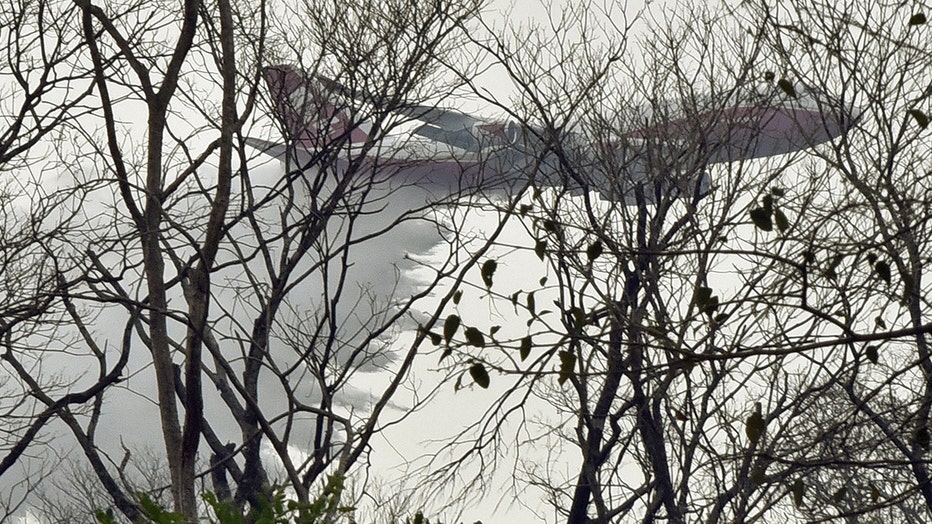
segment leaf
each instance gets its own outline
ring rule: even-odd
[[[773,230],[773,225],[770,214],[765,209],[758,207],[750,210],[750,216],[752,221],[756,227],[764,231],[768,232]]]
[[[481,270],[481,274],[483,281],[488,289],[491,287],[493,282],[493,276],[497,268],[497,262],[493,259],[487,259],[483,264]]]
[[[755,465],[750,474],[750,479],[753,484],[758,485],[763,484],[766,480],[766,476],[767,463],[759,463]]]
[[[923,12],[919,12],[913,15],[912,15],[908,22],[909,26],[913,26],[925,24],[927,20]]]
[[[760,441],[765,429],[765,422],[761,410],[761,404],[757,403],[755,406],[755,410],[748,418],[746,422],[746,434],[749,440],[753,445]]]
[[[884,319],[879,315],[877,316],[876,316],[874,320],[875,322],[875,326],[880,329],[886,329],[887,325]]]
[[[772,214],[773,210],[773,194],[769,194],[764,196],[762,200],[763,208],[768,214]]]
[[[452,300],[454,304],[454,305],[458,305],[463,295],[463,291],[461,290],[457,290],[453,295]]]
[[[543,227],[546,232],[553,234],[559,235],[560,231],[560,224],[556,221],[551,219],[547,219],[543,221]]]
[[[454,314],[450,314],[446,319],[444,323],[443,330],[443,338],[448,344],[455,334],[461,323],[461,318]]]
[[[528,309],[532,316],[536,316],[534,292],[529,292],[526,298],[526,305]]]
[[[534,251],[538,258],[543,261],[547,247],[547,240],[537,240],[535,244]]]
[[[835,491],[832,497],[833,502],[838,503],[842,502],[845,497],[846,493],[846,487],[842,487]]]
[[[532,339],[530,335],[522,338],[519,349],[520,357],[522,361],[526,360],[530,353],[532,346]]]
[[[883,280],[888,286],[891,282],[891,273],[890,269],[889,264],[883,261],[877,261],[874,265],[874,269],[881,280]]]
[[[838,254],[833,257],[832,260],[825,271],[823,273],[826,277],[833,280],[837,277],[837,269],[845,256],[844,254]]]
[[[917,123],[921,129],[927,128],[929,124],[929,119],[927,115],[923,111],[916,109],[907,110],[907,114],[911,116]]]
[[[713,289],[705,286],[699,286],[694,293],[694,302],[698,308],[704,308],[708,303],[712,296]]]
[[[789,222],[785,214],[779,209],[775,209],[773,215],[776,225],[780,232],[786,232],[789,228]]]
[[[600,240],[597,240],[589,246],[586,251],[587,257],[590,262],[594,260],[604,252],[604,246]]]
[[[877,503],[879,499],[880,495],[879,491],[873,483],[870,483],[869,486],[871,501],[873,503]]]
[[[442,337],[438,334],[427,330],[426,334],[431,340],[432,345],[436,346],[440,345],[442,341]]]
[[[916,430],[915,435],[915,441],[924,451],[928,451],[930,446],[930,442],[932,442],[932,435],[930,435],[930,431],[926,425],[922,425]]]
[[[716,296],[712,296],[707,304],[703,309],[703,313],[711,317],[718,308],[719,306],[719,298]]]
[[[570,313],[573,319],[573,327],[576,332],[580,331],[587,323],[587,316],[585,312],[581,308],[577,307],[573,307],[570,309]]]
[[[467,341],[470,345],[481,348],[485,346],[485,342],[484,337],[480,330],[474,327],[469,327],[465,330],[464,334]]]
[[[100,524],[117,524],[112,508],[108,508],[106,511],[100,510],[95,511],[95,517]]]
[[[488,389],[490,382],[490,378],[483,364],[477,362],[470,366],[469,372],[475,383],[483,389]]]
[[[533,205],[526,204],[522,204],[519,208],[519,213],[522,217],[528,215],[526,214],[532,210],[533,210]]]
[[[155,523],[162,524],[179,524],[184,520],[180,514],[168,511],[160,506],[145,493],[139,493],[139,504],[143,514]]]
[[[784,91],[785,94],[791,98],[796,98],[797,94],[792,82],[785,78],[781,78],[777,83],[779,88]]]
[[[878,354],[878,346],[871,345],[865,348],[865,354],[868,360],[873,364],[877,364],[879,355]]]
[[[764,80],[768,82],[771,82],[775,79],[775,75],[773,71],[765,71],[764,76]]]
[[[775,186],[771,188],[771,194],[775,197],[781,197],[785,196],[785,189],[780,187]]]
[[[798,508],[802,507],[804,499],[805,487],[804,483],[801,479],[797,479],[793,484],[791,489],[793,496],[794,505]]]
[[[548,277],[546,276],[539,278],[539,285],[543,287],[547,282],[548,281]]]
[[[576,361],[576,355],[570,351],[559,351],[560,366],[558,380],[558,384],[563,385],[573,374],[574,368]]]
[[[710,316],[719,308],[719,298],[716,296],[712,296],[712,289],[704,286],[699,286],[694,293],[694,302],[701,312]]]

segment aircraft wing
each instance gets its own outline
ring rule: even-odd
[[[765,103],[723,108],[705,111],[690,117],[672,119],[661,124],[645,126],[627,133],[626,138],[658,143],[679,143],[701,148],[708,154],[707,163],[729,162],[737,160],[766,157],[799,151],[829,141],[846,133],[859,120],[859,112],[852,108],[845,110],[824,103],[820,105],[808,100],[792,100],[779,102],[775,100]]]
[[[334,80],[316,74],[316,79],[327,91],[384,109],[388,109],[390,112],[423,122],[422,126],[418,127],[411,133],[431,140],[469,151],[474,151],[482,147],[477,136],[477,125],[483,125],[483,121],[477,118],[453,109],[446,109],[428,105],[399,103],[396,107],[386,108],[383,97],[376,96],[364,90],[352,89]]]

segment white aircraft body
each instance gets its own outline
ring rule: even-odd
[[[710,109],[677,118],[651,119],[646,113],[637,128],[618,133],[614,139],[590,139],[570,132],[562,141],[583,154],[574,158],[569,170],[565,148],[563,157],[547,146],[547,139],[542,132],[507,119],[484,119],[450,109],[402,103],[391,104],[391,112],[418,123],[408,134],[384,134],[377,142],[369,139],[375,134],[372,123],[361,116],[360,105],[389,104],[368,93],[356,92],[324,76],[307,76],[287,64],[265,68],[265,78],[287,137],[285,142],[275,143],[250,137],[246,143],[275,158],[289,158],[294,168],[310,167],[325,158],[344,168],[353,164],[363,172],[444,194],[469,188],[496,189],[521,186],[532,175],[537,186],[563,186],[575,191],[596,190],[606,200],[634,204],[638,184],[651,188],[640,193],[642,201],[651,201],[673,188],[676,195],[702,196],[710,190],[710,181],[703,168],[710,164],[778,155],[802,150],[841,136],[857,122],[857,111],[840,109],[812,97],[757,96],[753,103],[727,105],[710,103]]]

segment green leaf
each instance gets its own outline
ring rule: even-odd
[[[482,266],[481,271],[481,275],[484,282],[487,288],[491,288],[493,281],[493,276],[497,268],[497,262],[493,259],[488,259]]]
[[[719,299],[717,296],[713,296],[706,305],[703,309],[703,313],[711,317],[718,308],[719,306]]]
[[[558,380],[558,384],[563,385],[573,374],[576,361],[576,355],[570,351],[559,351],[560,366]]]
[[[484,389],[488,389],[490,382],[490,378],[483,364],[477,362],[470,366],[469,373],[477,385]]]
[[[750,216],[752,221],[756,227],[764,231],[768,232],[773,230],[773,225],[770,214],[764,209],[759,207],[750,210]]]
[[[713,290],[711,288],[704,286],[699,286],[694,293],[694,297],[693,300],[697,307],[703,310],[710,300],[711,299]]]
[[[773,210],[773,194],[769,194],[764,196],[762,200],[763,204],[763,208],[768,215],[772,214]]]
[[[838,503],[842,502],[844,500],[846,493],[846,487],[842,487],[835,491],[832,497],[833,502]]]
[[[879,356],[878,351],[878,346],[870,345],[865,348],[865,354],[868,360],[873,364],[877,364]]]
[[[459,327],[461,323],[461,318],[454,314],[450,314],[446,319],[444,323],[443,330],[443,338],[448,344],[455,334]]]
[[[547,283],[548,279],[548,277],[546,276],[539,278],[539,285],[543,287]]]
[[[802,507],[804,500],[805,487],[804,483],[801,479],[797,479],[793,484],[791,489],[793,496],[794,505],[798,508]]]
[[[927,426],[923,424],[916,430],[915,435],[915,441],[923,450],[928,451],[930,446],[930,442],[932,442],[932,436]]]
[[[775,209],[773,214],[774,220],[778,229],[782,232],[786,232],[789,228],[789,222],[785,214],[779,209]]]
[[[461,290],[457,290],[453,295],[452,300],[454,304],[454,305],[458,305],[463,295],[463,291]]]
[[[750,478],[751,482],[755,485],[762,485],[766,480],[766,474],[767,464],[764,462],[758,462],[753,468],[750,474]]]
[[[837,277],[837,269],[840,265],[845,256],[844,254],[838,254],[833,257],[827,268],[823,273],[826,277],[833,280]]]
[[[474,327],[469,327],[465,330],[464,334],[468,343],[473,346],[481,348],[485,347],[485,342],[484,337],[480,330]]]
[[[888,263],[878,260],[874,265],[874,269],[881,280],[883,280],[888,286],[891,282],[891,271]]]
[[[716,296],[712,296],[712,289],[704,286],[699,286],[694,293],[694,302],[701,312],[710,316],[719,308],[719,298]]]
[[[100,524],[117,524],[117,521],[114,515],[112,508],[108,508],[106,511],[102,510],[97,510],[95,513],[95,517]]]
[[[594,260],[604,252],[604,246],[600,240],[597,240],[589,246],[586,251],[587,257],[590,262]]]
[[[139,504],[142,511],[150,520],[157,524],[179,524],[184,520],[182,515],[172,512],[166,510],[160,506],[145,493],[139,493]]]
[[[925,24],[927,20],[925,14],[920,12],[911,16],[908,22],[909,26],[913,26]]]
[[[781,90],[783,90],[785,94],[791,98],[796,98],[797,94],[792,82],[785,78],[781,78],[777,83]]]
[[[581,308],[577,307],[573,307],[570,309],[570,313],[573,319],[573,329],[577,332],[581,330],[587,323],[587,316],[585,312]]]
[[[755,406],[755,410],[748,418],[746,422],[746,434],[749,440],[752,444],[756,444],[760,439],[764,432],[766,424],[761,411],[761,404],[757,403]]]
[[[548,244],[546,240],[537,240],[535,244],[534,251],[538,258],[543,261]]]
[[[521,339],[519,351],[521,360],[523,361],[526,360],[530,353],[532,346],[532,339],[530,335],[529,335]]]
[[[929,124],[929,119],[927,115],[923,111],[916,109],[912,109],[907,111],[908,115],[910,115],[917,123],[921,129],[927,128]]]

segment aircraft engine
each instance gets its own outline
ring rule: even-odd
[[[519,125],[513,120],[499,122],[484,122],[475,124],[473,128],[473,134],[483,146],[508,145],[512,145],[516,144],[521,135],[521,130]]]
[[[507,124],[505,130],[505,137],[507,141],[511,146],[517,144],[522,135],[521,131],[521,127],[514,120],[510,120]]]

